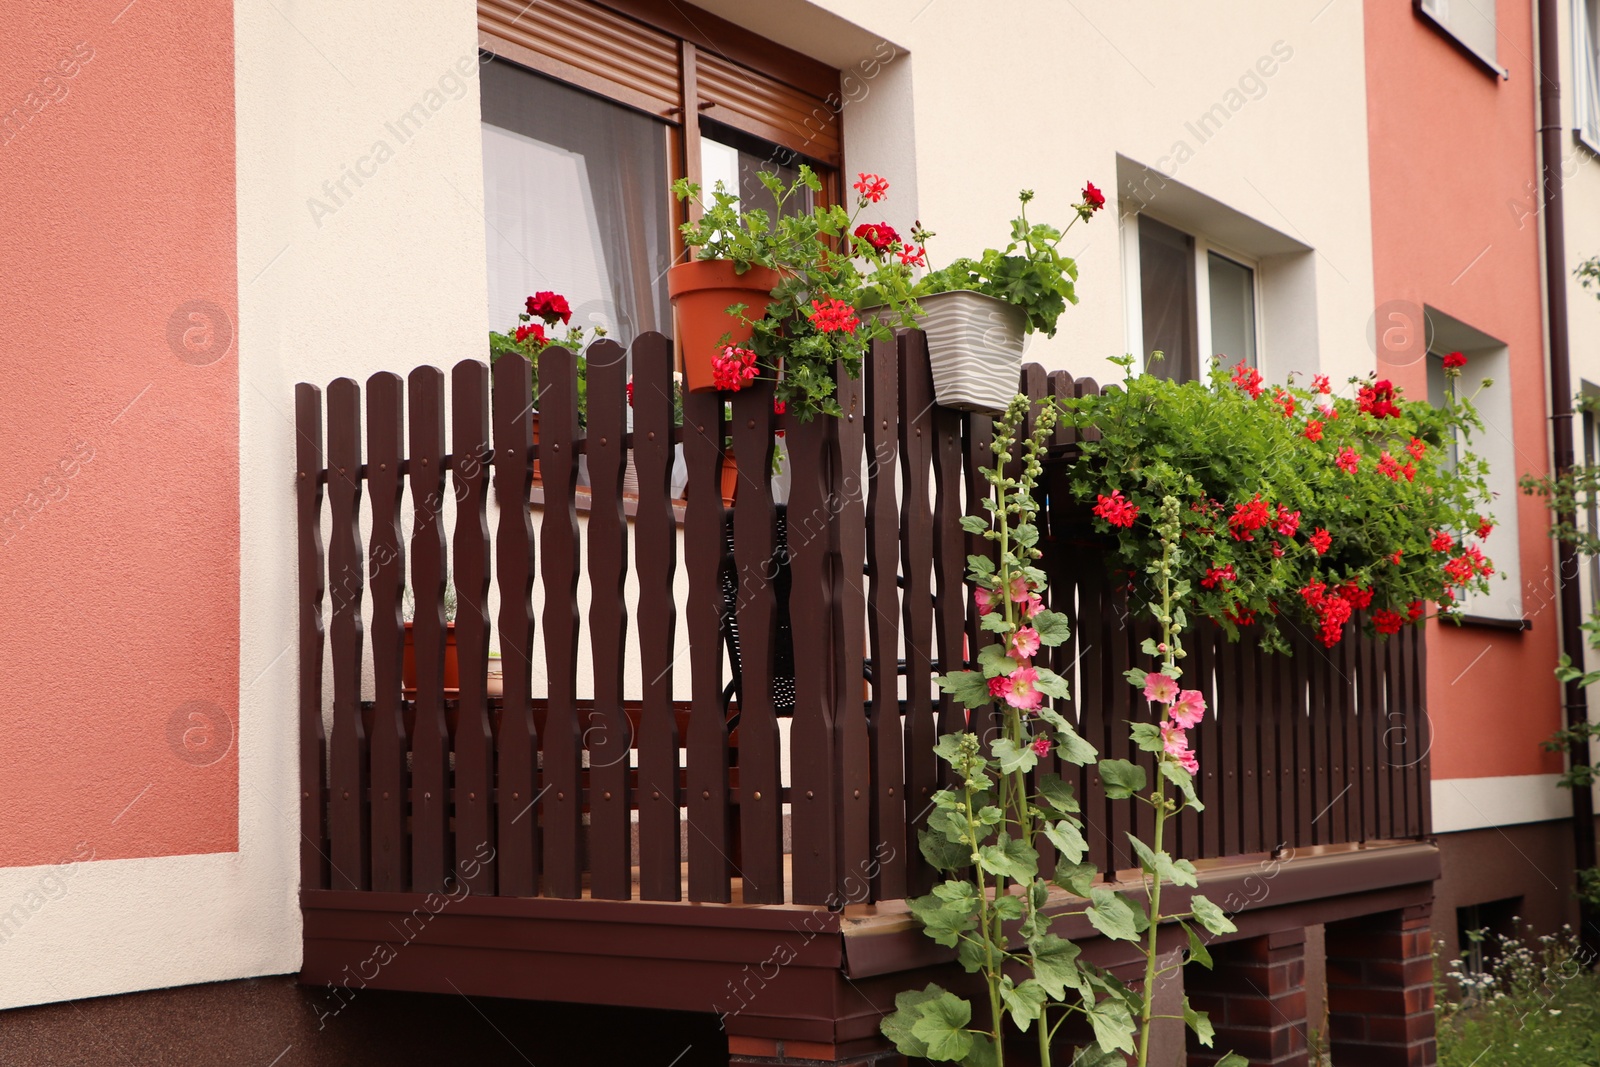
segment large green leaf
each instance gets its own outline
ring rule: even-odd
[[[1044,835],[1057,849],[1062,859],[1071,864],[1076,864],[1082,860],[1088,846],[1075,820],[1063,819],[1052,823],[1046,823],[1043,828]]]
[[[1058,814],[1077,813],[1080,807],[1073,788],[1056,774],[1051,772],[1044,772],[1037,776],[1035,786],[1039,798]]]
[[[1065,699],[1069,696],[1069,687],[1067,681],[1057,673],[1047,668],[1037,667],[1034,685],[1038,691],[1052,698]]]
[[[979,650],[977,659],[984,675],[990,678],[1012,674],[1018,667],[1017,661],[1009,656],[1003,645],[994,644],[985,646]]]
[[[1147,785],[1147,776],[1144,769],[1125,760],[1115,759],[1106,759],[1099,761],[1097,768],[1104,785],[1106,796],[1112,800],[1127,799],[1144,790]]]
[[[912,1035],[926,1045],[925,1057],[932,1060],[961,1061],[972,1047],[972,1036],[966,1028],[971,1020],[971,1003],[942,990],[939,996],[920,1003],[915,1010],[919,1014],[911,1026]]]
[[[1164,760],[1159,764],[1162,775],[1177,787],[1188,805],[1197,811],[1204,810],[1204,806],[1197,796],[1192,775],[1181,766],[1173,762]]]
[[[1188,939],[1189,962],[1194,962],[1210,970],[1213,966],[1213,961],[1208,949],[1204,942],[1189,924],[1180,920],[1180,924],[1186,932]]]
[[[908,1056],[924,1058],[928,1055],[927,1043],[913,1033],[913,1026],[921,1017],[923,1006],[947,994],[937,984],[930,983],[921,990],[905,990],[896,996],[896,1011],[881,1020],[880,1029],[895,1045],[898,1051]]]
[[[1004,977],[1000,990],[1002,999],[1012,1019],[1022,1032],[1027,1032],[1032,1022],[1039,1018],[1047,1001],[1046,991],[1038,980],[1029,979],[1013,987],[1010,977]]]
[[[1127,836],[1145,871],[1163,881],[1182,886],[1198,886],[1196,871],[1187,860],[1175,860],[1164,850],[1157,852],[1153,850],[1140,839],[1130,832]]]
[[[1009,737],[1000,737],[991,742],[991,748],[994,758],[999,761],[1001,773],[1009,775],[1021,771],[1031,770],[1038,763],[1038,756],[1031,745],[1019,745]]]
[[[1164,742],[1161,736],[1160,728],[1156,724],[1144,722],[1136,722],[1131,725],[1131,736],[1137,747],[1143,751],[1152,752],[1161,752],[1164,748]]]
[[[1135,917],[1133,908],[1107,887],[1094,887],[1088,892],[1091,903],[1086,916],[1091,924],[1104,935],[1114,940],[1136,940],[1141,926]]]
[[[919,848],[925,859],[936,869],[945,872],[956,871],[970,866],[972,859],[972,849],[970,845],[958,844],[950,841],[942,834],[924,830],[919,835]]]
[[[1202,895],[1196,893],[1191,900],[1190,907],[1194,917],[1205,929],[1214,934],[1234,933],[1237,929],[1221,908]]]
[[[1135,1025],[1127,1004],[1119,998],[1106,998],[1097,1003],[1088,1013],[1098,1045],[1103,1051],[1115,1049],[1130,1054],[1134,1052]]]
[[[1091,863],[1080,862],[1071,864],[1058,862],[1053,880],[1056,885],[1081,898],[1087,898],[1092,884],[1099,875],[1098,869]]]
[[[1066,614],[1047,610],[1038,613],[1030,621],[1030,625],[1038,632],[1041,643],[1047,646],[1057,646],[1070,637],[1070,620]]]
[[[1191,1007],[1188,997],[1183,997],[1183,1015],[1185,1023],[1195,1034],[1202,1046],[1211,1047],[1214,1039],[1214,1029],[1206,1013],[1197,1011]]]
[[[1038,871],[1038,854],[1028,842],[1002,834],[995,844],[984,846],[979,851],[979,863],[987,872],[1005,877],[1017,882],[1030,883]]]
[[[1032,958],[1034,977],[1052,1000],[1064,1000],[1066,988],[1085,989],[1084,980],[1077,963],[1081,950],[1073,943],[1054,934],[1044,933],[1031,938],[1027,945]]]
[[[976,897],[951,900],[931,894],[907,901],[911,912],[923,924],[925,932],[938,944],[948,947],[955,947],[958,943],[960,935],[977,927],[978,902]]]
[[[939,676],[936,680],[941,691],[950,693],[956,701],[968,708],[977,708],[989,704],[993,698],[989,692],[987,680],[980,671],[958,671],[947,675]]]

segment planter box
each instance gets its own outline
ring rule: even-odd
[[[945,407],[988,413],[1002,412],[1018,390],[1022,357],[1026,342],[1026,316],[1021,309],[998,299],[972,291],[958,290],[919,298],[917,302],[923,313],[917,322],[926,335],[937,404]]]

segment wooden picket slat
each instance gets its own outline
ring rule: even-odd
[[[674,389],[671,344],[659,332],[643,334],[633,345],[633,455],[640,494],[634,524],[640,669],[643,684],[638,742],[640,898],[647,900],[677,901],[681,895],[679,735],[673,708],[673,673],[677,610],[673,590],[678,558],[677,530],[672,508],[670,484],[674,455]]]
[[[900,518],[902,594],[906,672],[905,730],[908,837],[913,842],[925,825],[933,794],[945,780],[943,765],[932,755],[937,736],[931,680],[933,657],[933,603],[930,585],[933,564],[932,519],[929,502],[929,477],[933,438],[933,390],[925,343],[918,334],[904,333],[899,336],[900,446],[902,496]],[[918,895],[928,892],[936,876],[918,850],[909,851],[908,892]]]
[[[831,476],[836,507],[832,639],[838,652],[835,658],[834,725],[837,809],[834,813],[838,843],[837,899],[851,903],[863,902],[873,868],[875,843],[870,836],[871,789],[869,739],[864,704],[865,682],[858,664],[867,649],[865,569],[866,548],[864,467],[866,399],[862,381],[850,378],[841,365],[836,372],[836,393],[843,415],[834,423],[835,453]],[[961,597],[958,572],[956,598]]]
[[[734,452],[740,458],[739,485],[733,509],[737,627],[741,678],[738,721],[739,817],[743,898],[748,903],[783,903],[784,896],[780,736],[773,698],[778,600],[774,591],[777,511],[772,497],[771,472],[774,452],[773,379],[762,377],[733,397],[731,430]]]
[[[542,825],[545,892],[554,897],[576,898],[582,895],[582,745],[576,706],[579,616],[577,594],[580,561],[576,509],[578,402],[575,353],[553,344],[538,353],[540,448],[544,494],[544,513],[540,530],[541,584],[544,597],[544,646],[549,695],[547,713],[540,732],[543,788],[539,805]]]
[[[896,482],[898,447],[898,365],[894,340],[875,340],[865,380],[867,389],[869,458],[867,514],[868,530],[866,569],[869,582],[868,649],[871,683],[870,733],[872,796],[871,827],[873,841],[884,845],[873,884],[874,899],[895,899],[905,897],[908,851],[917,851],[906,832],[904,743],[899,698],[899,524]]]
[[[930,449],[933,468],[933,539],[935,630],[938,673],[942,675],[961,670],[965,667],[966,603],[969,598],[964,576],[967,536],[960,523],[964,513],[962,497],[964,476],[963,419],[959,411],[936,407],[932,424],[933,442]],[[938,732],[941,736],[966,730],[966,710],[950,693],[938,692]]]
[[[792,900],[798,904],[826,904],[839,886],[836,812],[839,783],[835,734],[834,619],[832,568],[838,558],[829,473],[837,461],[837,441],[832,420],[820,417],[807,422],[792,421],[786,440],[794,467],[788,530],[792,575],[790,612],[795,648],[795,706],[791,734],[792,862]]]
[[[489,419],[489,366],[481,361],[468,358],[453,367],[451,384],[452,466],[456,519],[453,540],[453,579],[457,597],[456,633],[460,679],[458,722],[455,735],[454,819],[456,874],[476,895],[495,895],[499,863],[494,808],[495,758],[486,692],[486,666],[489,637],[487,598],[490,579],[490,543],[486,512],[489,468],[493,461]],[[520,810],[532,797],[513,796],[507,800]]]
[[[322,535],[323,469],[323,425],[322,392],[317,386],[301,383],[295,389],[296,427],[298,581],[297,585],[299,670],[298,721],[300,736],[299,768],[302,791],[300,821],[300,876],[303,889],[327,888],[330,883],[325,766],[327,758],[327,742],[323,718],[323,695],[325,566]]]
[[[624,711],[623,679],[626,672],[628,533],[623,507],[623,485],[626,468],[627,359],[625,350],[613,341],[600,341],[587,352],[587,413],[586,452],[590,479],[591,505],[587,527],[588,577],[591,601],[589,627],[594,683],[594,712],[582,726],[591,778],[589,793],[589,865],[593,898],[628,899],[632,894],[631,876],[630,723]]]
[[[689,894],[692,901],[725,902],[731,899],[731,855],[728,730],[722,695],[724,683],[721,633],[724,604],[721,584],[724,544],[724,511],[720,483],[726,429],[723,398],[719,394],[685,393],[683,400],[683,452],[688,475],[684,528],[684,559],[689,585],[686,607],[693,706],[687,737],[687,794]],[[797,667],[803,631],[796,619]],[[802,481],[803,466],[797,464],[795,481]],[[792,457],[795,434],[789,436]]]
[[[361,716],[361,675],[363,652],[362,604],[365,582],[365,565],[360,536],[361,465],[362,459],[360,386],[350,378],[339,378],[328,388],[328,491],[331,513],[329,575],[332,616],[330,651],[333,680],[333,720],[329,776],[331,805],[329,822],[333,884],[335,889],[360,890],[370,889],[370,809],[366,801],[369,783],[368,740]]]
[[[1416,835],[1425,837],[1433,833],[1431,795],[1431,753],[1434,741],[1433,726],[1428,707],[1427,680],[1427,644],[1421,624],[1407,627],[1405,632],[1412,651],[1415,675],[1416,717],[1423,731],[1422,750],[1417,764],[1418,818]]]
[[[372,887],[375,891],[400,891],[407,886],[410,862],[406,817],[406,732],[402,712],[402,659],[404,647],[403,594],[405,586],[405,543],[400,514],[404,483],[400,470],[404,451],[404,380],[392,372],[377,372],[367,382],[368,479],[372,516],[369,575],[372,595],[372,643],[374,678],[373,730],[370,740],[371,765]]]
[[[449,777],[450,741],[444,707],[443,686],[445,638],[444,595],[447,583],[447,550],[444,532],[445,466],[444,374],[437,368],[423,365],[409,375],[409,479],[413,509],[411,557],[414,608],[412,630],[417,679],[413,728],[411,805],[413,890],[436,893],[447,888],[445,879],[451,870]]]

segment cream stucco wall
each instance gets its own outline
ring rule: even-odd
[[[470,2],[388,5],[362,0],[330,5],[294,0],[236,0],[241,536],[240,852],[232,855],[82,864],[68,891],[7,944],[8,966],[0,969],[0,1006],[292,970],[299,965],[296,688],[292,385],[481,356],[487,327],[475,11]],[[1296,263],[1294,301],[1263,309],[1281,337],[1300,337],[1296,352],[1264,352],[1267,374],[1316,366],[1339,377],[1369,370],[1372,283],[1360,5],[1253,0],[1231,6],[1225,19],[1203,4],[1087,5],[966,0],[827,0],[823,5],[708,0],[705,7],[846,70],[846,164],[896,182],[889,222],[904,228],[915,216],[940,233],[933,252],[941,259],[1003,239],[1019,187],[1037,190],[1036,216],[1065,221],[1086,179],[1114,194],[1120,159],[1165,168],[1197,196],[1156,196],[1149,210],[1202,210],[1221,226],[1245,223],[1311,250]],[[1127,343],[1122,242],[1113,210],[1067,238],[1082,267],[1081,301],[1054,340],[1036,340],[1029,358],[1104,379]],[[1280,60],[1203,145],[1185,126],[1229,97],[1276,44]],[[419,103],[429,115],[421,130],[402,140],[388,126]],[[4,878],[18,893],[43,872],[11,871]],[[892,61],[870,63],[886,41],[901,51]],[[1172,169],[1179,140],[1195,150]]]

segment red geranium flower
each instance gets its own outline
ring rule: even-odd
[[[1328,376],[1324,374],[1318,374],[1313,376],[1313,388],[1315,392],[1322,394],[1329,394],[1331,391],[1330,381]]]
[[[911,266],[926,267],[926,248],[912,244],[906,244],[899,249],[897,254],[901,264]]]
[[[885,253],[900,242],[900,238],[896,231],[886,223],[863,223],[855,229],[854,236],[865,240],[879,254]]]
[[[1475,532],[1480,539],[1486,539],[1491,533],[1493,529],[1493,525],[1487,517],[1479,516],[1479,524]]]
[[[1210,589],[1216,588],[1223,583],[1230,583],[1236,580],[1236,575],[1230,563],[1219,567],[1208,567],[1205,577],[1201,579],[1200,583],[1203,588]]]
[[[1120,527],[1131,527],[1140,512],[1139,507],[1123,497],[1120,490],[1114,490],[1110,496],[1097,495],[1097,503],[1093,509],[1093,514],[1106,520],[1110,525]]]
[[[713,357],[713,384],[716,389],[726,391],[739,391],[757,376],[756,353],[750,350],[728,345],[719,356]]]
[[[1401,476],[1401,469],[1399,464],[1388,451],[1384,450],[1381,454],[1378,466],[1378,473],[1397,481]]]
[[[1097,211],[1103,208],[1106,202],[1103,193],[1091,182],[1087,182],[1082,192],[1084,201],[1092,211]]]
[[[1285,417],[1292,417],[1296,409],[1296,402],[1293,395],[1280,388],[1275,390],[1273,401],[1283,408]]]
[[[519,344],[530,338],[539,343],[545,343],[547,339],[543,326],[538,323],[530,323],[518,327],[515,333],[515,339]]]
[[[1318,555],[1325,555],[1331,547],[1331,534],[1325,528],[1317,527],[1307,540]]]
[[[1445,370],[1456,370],[1465,366],[1467,362],[1467,358],[1459,351],[1455,351],[1450,353],[1443,357],[1442,363]]]
[[[1413,437],[1406,447],[1407,452],[1415,459],[1420,461],[1424,456],[1427,447],[1426,443],[1417,438]]]
[[[1388,380],[1378,380],[1371,385],[1363,387],[1358,394],[1358,406],[1361,412],[1372,415],[1376,419],[1391,417],[1398,417],[1401,413],[1394,401],[1396,393],[1392,382]]]
[[[526,308],[529,315],[541,318],[552,325],[558,320],[564,324],[569,324],[572,312],[567,300],[561,295],[548,291],[540,291],[527,298]]]
[[[1232,377],[1233,383],[1242,391],[1248,394],[1251,399],[1258,399],[1262,392],[1262,376],[1256,369],[1246,367],[1242,361],[1235,368]]]
[[[1254,541],[1253,532],[1266,526],[1272,521],[1272,512],[1270,506],[1257,494],[1255,498],[1248,502],[1235,505],[1234,513],[1228,520],[1231,533],[1235,540]]]
[[[824,333],[838,331],[853,332],[860,323],[853,307],[841,300],[829,297],[824,303],[813,299],[811,303],[812,310],[810,318],[814,327],[820,332]]]
[[[1324,431],[1324,424],[1319,420],[1314,418],[1308,420],[1305,428],[1304,435],[1310,441],[1316,442],[1322,439]]]
[[[1339,468],[1347,473],[1355,474],[1359,465],[1359,455],[1353,448],[1346,446],[1337,454],[1336,463]]]
[[[1373,619],[1376,632],[1380,634],[1390,635],[1398,633],[1402,628],[1404,621],[1398,613],[1382,608],[1373,611]]]
[[[864,200],[875,203],[881,201],[887,193],[889,185],[888,181],[874,174],[861,172],[853,186],[861,195]]]

